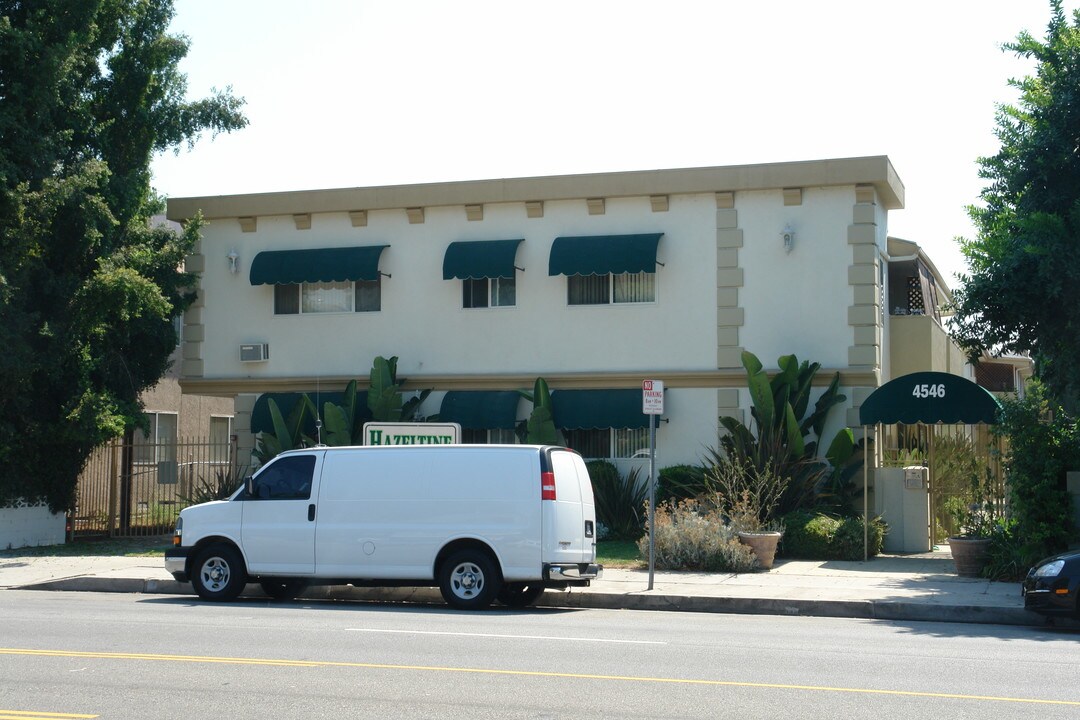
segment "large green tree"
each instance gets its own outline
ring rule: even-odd
[[[186,78],[176,67],[188,50],[188,40],[166,32],[173,13],[172,0],[0,0],[0,498],[45,498],[55,511],[72,507],[78,473],[93,447],[142,421],[139,394],[161,378],[176,343],[171,321],[193,301],[193,277],[181,269],[198,236],[198,222],[178,233],[150,222],[164,207],[149,185],[152,154],[195,141],[203,131],[230,131],[246,125],[239,100],[227,90],[198,101],[186,101]]]
[[[1000,152],[979,160],[981,177],[987,181],[979,205],[968,209],[978,232],[974,239],[960,241],[969,268],[955,294],[956,311],[952,327],[954,337],[974,360],[984,353],[1031,353],[1039,376],[1067,410],[1080,411],[1080,262],[1076,262],[1080,244],[1080,11],[1075,11],[1070,24],[1059,0],[1053,0],[1045,39],[1039,40],[1025,31],[1003,48],[1036,62],[1034,74],[1009,82],[1021,92],[1017,103],[999,107],[996,118]]]

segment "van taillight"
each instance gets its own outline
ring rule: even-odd
[[[556,492],[555,477],[553,472],[541,472],[541,478],[542,500],[556,500]]]

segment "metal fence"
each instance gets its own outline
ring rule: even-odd
[[[76,506],[71,519],[71,533],[76,536],[103,536],[116,537],[149,536],[171,533],[181,508],[208,499],[238,485],[242,478],[242,470],[236,466],[236,437],[227,442],[216,442],[203,438],[189,438],[157,443],[137,439],[132,441],[115,440],[95,450],[85,465],[78,482]]]

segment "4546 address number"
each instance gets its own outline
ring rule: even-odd
[[[912,396],[923,399],[928,398],[944,398],[946,394],[945,384],[920,384],[913,386]]]

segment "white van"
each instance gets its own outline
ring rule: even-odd
[[[184,508],[177,521],[173,548],[166,552],[165,567],[179,582],[191,582],[199,596],[210,601],[236,599],[247,582],[258,582],[266,593],[279,599],[297,596],[308,584],[370,586],[439,586],[446,603],[461,609],[482,609],[495,600],[516,608],[533,602],[545,589],[587,585],[603,573],[596,561],[596,528],[593,493],[587,469],[579,453],[561,447],[520,445],[439,445],[433,446],[319,447],[282,453],[262,468],[228,499]]]

